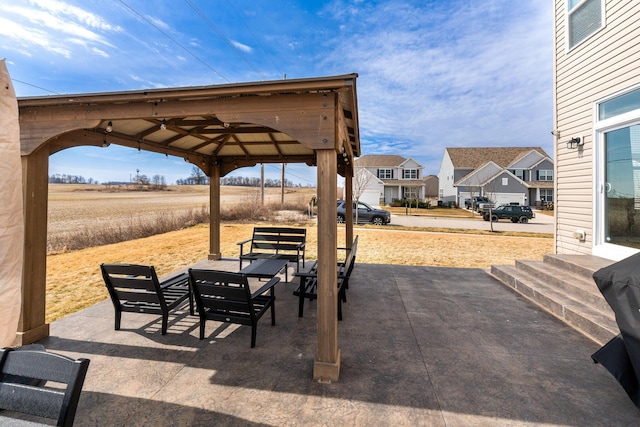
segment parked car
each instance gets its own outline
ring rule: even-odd
[[[372,223],[376,225],[384,225],[390,223],[391,219],[391,215],[389,211],[385,210],[372,208],[368,204],[361,202],[357,202],[357,211],[358,223]],[[344,223],[346,218],[346,202],[340,199],[337,203],[337,223]],[[353,213],[354,217],[353,219],[355,222],[356,208],[356,203],[353,201]]]
[[[490,201],[487,197],[479,196],[474,196],[473,198],[469,198],[465,199],[464,204],[466,209],[478,210],[478,205],[481,203],[486,203]]]
[[[528,223],[529,220],[535,217],[535,215],[529,206],[507,205],[503,205],[491,210],[491,216],[489,211],[484,212],[483,219],[488,222],[490,218],[494,223],[500,219],[510,219],[514,223],[520,222],[521,223]]]

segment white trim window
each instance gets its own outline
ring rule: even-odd
[[[378,178],[381,179],[393,179],[393,170],[389,168],[381,168],[379,169],[378,170]]]
[[[553,170],[539,170],[538,173],[538,181],[553,181]]]
[[[573,48],[588,38],[599,30],[604,27],[604,0],[567,0],[567,26],[568,30],[567,39],[569,49]]]
[[[403,179],[409,179],[414,180],[418,179],[418,169],[403,169]]]

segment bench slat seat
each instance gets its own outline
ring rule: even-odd
[[[347,257],[344,262],[338,262],[337,269],[338,305],[338,320],[342,320],[342,302],[346,302],[346,291],[349,286],[349,280],[355,264],[358,240],[358,236],[356,236],[351,248],[338,248],[347,251]],[[304,303],[305,299],[313,300],[317,299],[317,263],[316,261],[308,272],[299,272],[295,274],[300,278],[300,284],[293,294],[299,297],[299,317],[303,317]]]
[[[194,295],[200,321],[200,339],[204,339],[206,320],[210,320],[251,326],[251,348],[255,347],[257,326],[258,321],[269,309],[271,313],[271,323],[275,326],[275,300],[274,287],[280,280],[277,276],[270,280],[259,289],[252,293],[249,286],[247,276],[240,273],[233,273],[222,271],[198,269],[189,269],[189,276]]]
[[[41,350],[23,350],[19,348],[2,348],[0,352],[0,410],[6,410],[11,412],[0,411],[0,425],[14,426],[27,425],[52,425],[47,421],[54,420],[58,426],[72,426],[74,421],[77,406],[89,364],[89,359],[80,359],[76,360],[60,355]],[[31,415],[38,418],[29,419],[13,418],[14,413]],[[47,385],[47,381],[58,383],[64,386],[52,387]]]
[[[115,329],[120,330],[122,312],[144,313],[159,314],[162,318],[162,335],[166,334],[168,326],[168,313],[189,298],[190,313],[193,314],[193,302],[190,291],[188,274],[184,273],[160,282],[153,266],[149,266],[130,264],[101,264],[101,271],[115,310]]]
[[[242,270],[243,262],[247,261],[251,262],[260,259],[284,259],[291,262],[296,262],[296,271],[300,271],[300,260],[304,268],[305,264],[306,229],[302,228],[282,227],[255,227],[253,231],[252,238],[237,243],[240,247],[240,270]],[[247,248],[244,247],[249,244]]]

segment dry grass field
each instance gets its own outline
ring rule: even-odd
[[[49,255],[47,259],[47,323],[108,298],[99,270],[99,263],[122,262],[154,265],[161,276],[206,258],[208,254],[209,229],[207,224],[135,240],[63,253]],[[364,226],[355,228],[359,236],[358,264],[376,263],[385,264],[424,265],[450,267],[487,268],[494,264],[513,264],[515,259],[539,259],[553,250],[553,240],[548,237],[528,237],[500,235],[477,231],[470,234],[389,227]],[[174,192],[148,193],[100,193],[83,190],[75,191],[66,186],[51,193],[49,207],[50,222],[58,222],[57,227],[63,231],[68,227],[81,227],[108,222],[110,212],[115,212],[115,220],[162,209],[184,209],[183,203],[193,208],[208,202],[207,188],[180,189]],[[235,243],[251,236],[254,223],[224,223],[222,229],[221,250],[224,257],[238,257],[238,247]],[[236,187],[223,187],[223,203],[241,203],[248,197],[255,197],[255,189],[244,189]],[[317,237],[315,223],[294,224],[308,228],[307,260],[316,258]],[[284,196],[308,201],[315,190],[303,188]],[[339,246],[345,246],[344,226],[339,226]],[[270,189],[274,194],[271,200],[280,201],[280,189]]]

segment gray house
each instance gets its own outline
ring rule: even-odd
[[[463,205],[465,199],[475,196],[485,196],[497,204],[517,203],[523,205],[538,206],[554,202],[553,179],[554,162],[540,147],[479,147],[475,148],[446,148],[439,172],[439,199],[446,203],[451,202]]]
[[[364,191],[360,200],[373,205],[384,204],[389,204],[395,199],[413,199],[424,200],[425,194],[423,176],[423,166],[413,159],[395,155],[365,155],[355,160],[356,176],[359,175],[358,169],[369,174]],[[356,185],[357,177],[354,177],[354,185]]]

